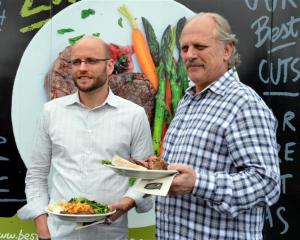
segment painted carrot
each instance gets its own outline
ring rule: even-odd
[[[127,18],[132,27],[133,31],[132,32],[132,38],[133,48],[140,66],[142,71],[143,71],[152,84],[156,91],[158,88],[158,76],[156,72],[155,66],[149,50],[149,48],[146,41],[144,36],[141,30],[138,28],[137,23],[133,16],[129,10],[126,5],[121,5],[118,10],[123,16]]]

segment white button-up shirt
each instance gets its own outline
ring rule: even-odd
[[[150,210],[152,206],[151,198],[143,199],[141,194],[128,185],[128,178],[116,174],[110,169],[100,164],[103,159],[109,160],[116,154],[124,158],[144,159],[152,154],[151,132],[148,120],[143,108],[131,102],[114,95],[110,89],[107,100],[100,106],[93,109],[89,109],[80,103],[78,93],[56,99],[46,103],[41,114],[33,147],[32,162],[27,172],[26,179],[26,188],[27,204],[17,212],[22,219],[32,219],[44,213],[48,203],[55,203],[60,200],[68,200],[73,197],[83,196],[95,201],[108,204],[115,202],[126,196],[135,199],[137,212],[144,212]],[[52,239],[68,239],[72,240],[81,239],[91,240],[96,239],[126,239],[128,230],[126,214],[110,225],[99,224],[78,231],[74,230],[75,224],[58,220],[58,219],[49,215],[48,224]]]

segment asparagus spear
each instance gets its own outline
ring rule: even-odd
[[[166,73],[167,77],[170,81],[172,96],[172,105],[173,113],[175,113],[179,102],[182,96],[181,82],[177,82],[177,78],[176,67],[173,56],[174,46],[175,48],[176,29],[175,27],[171,28],[170,24],[165,31],[162,38],[161,51],[161,56],[164,63],[166,69]]]
[[[188,88],[189,84],[188,78],[184,64],[180,54],[181,49],[179,41],[182,30],[186,21],[186,19],[187,18],[183,17],[182,18],[178,20],[176,30],[176,44],[179,54],[177,63],[176,67],[177,77],[177,82],[181,82],[182,90],[183,92]]]
[[[159,44],[153,28],[149,21],[144,17],[142,17],[142,20],[145,33],[151,55],[153,60],[156,67],[159,65],[160,59],[160,53]]]
[[[154,153],[156,156],[160,155],[160,145],[162,133],[163,124],[165,111],[165,104],[164,100],[165,100],[166,85],[165,72],[163,62],[162,64],[162,60],[159,65],[156,69],[158,75],[159,81],[158,91],[156,96],[155,109],[153,127],[153,138],[152,136]]]

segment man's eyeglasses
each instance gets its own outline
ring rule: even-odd
[[[74,66],[79,66],[83,63],[85,63],[87,65],[95,65],[102,61],[106,61],[110,59],[108,58],[99,59],[93,58],[86,58],[85,60],[77,59],[71,60],[70,63]]]

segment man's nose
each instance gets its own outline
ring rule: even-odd
[[[196,57],[196,53],[194,48],[193,47],[189,47],[186,53],[186,57],[189,59],[192,59]]]
[[[85,71],[87,69],[87,65],[85,61],[81,61],[79,69],[81,71]]]

